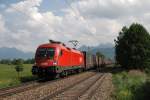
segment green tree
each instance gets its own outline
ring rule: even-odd
[[[4,59],[0,60],[1,65],[2,64],[6,64],[10,65],[11,64],[11,60],[9,59]]]
[[[16,64],[15,69],[18,74],[18,80],[20,77],[20,72],[22,72],[24,68],[23,63],[20,61],[19,60]]]
[[[121,32],[119,32],[119,35],[115,41],[115,46],[116,60],[119,64],[126,68],[134,68],[134,69],[138,68],[142,69],[149,66],[150,64],[150,36],[148,32],[141,24],[133,23],[128,29],[125,25],[125,27],[123,27]]]
[[[23,62],[26,64],[34,64],[35,60],[33,58],[31,59],[27,59]]]
[[[22,63],[23,65],[24,61],[23,59],[13,59],[12,64],[17,65],[21,63]]]

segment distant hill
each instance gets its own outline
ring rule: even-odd
[[[7,59],[20,58],[24,59],[33,58],[34,57],[34,53],[30,52],[26,53],[19,50],[15,48],[13,48],[1,47],[0,50],[0,59]]]
[[[89,47],[84,45],[79,48],[79,50],[86,51],[90,50],[90,51],[94,53],[94,54],[99,51],[103,54],[108,58],[114,59],[115,54],[115,50],[113,45],[111,44],[100,44],[100,45],[93,47]]]
[[[32,52],[28,52],[26,53],[19,50],[15,48],[13,48],[1,47],[0,50],[0,59],[10,59],[17,58],[21,58],[25,59],[32,58],[34,57],[34,53]],[[108,58],[114,59],[115,52],[114,54],[115,51],[114,48],[112,44],[100,44],[100,45],[93,47],[89,47],[91,52],[95,53],[94,54],[98,51],[99,51],[103,54]],[[83,45],[83,46],[80,47],[79,50],[86,51],[88,51],[88,46]]]

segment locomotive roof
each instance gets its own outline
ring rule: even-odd
[[[57,47],[68,50],[69,50],[73,52],[80,53],[82,52],[73,48],[66,47],[64,44],[60,43],[61,44],[55,43],[46,43],[48,44],[43,44],[38,47],[43,48]]]
[[[44,48],[53,47],[61,47],[62,45],[63,44],[51,43],[46,43],[48,44],[43,44],[38,47],[44,47],[42,48],[46,47]]]

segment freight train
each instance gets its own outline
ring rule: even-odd
[[[83,52],[75,49],[76,48],[70,48],[68,47],[63,43],[51,40],[50,39],[50,43],[40,45],[37,49],[35,55],[35,63],[33,67],[32,68],[32,73],[33,75],[42,76],[58,77],[61,76],[63,77],[68,75],[69,74],[74,73],[78,73],[83,71],[100,67],[102,65],[111,63],[106,60],[100,59],[102,58],[95,55],[91,54],[87,52]]]

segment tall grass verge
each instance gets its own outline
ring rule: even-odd
[[[138,73],[127,72],[123,71],[125,72],[121,72],[119,73],[113,74],[113,83],[115,87],[115,91],[113,95],[114,100],[149,100],[149,95],[148,95],[150,92],[150,81],[149,83],[148,78],[146,74],[141,72],[140,73],[136,72]]]

